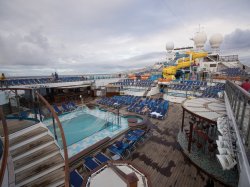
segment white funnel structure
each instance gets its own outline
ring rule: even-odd
[[[172,42],[167,42],[166,44],[166,48],[167,52],[166,57],[167,62],[171,61],[171,59],[172,61],[174,57],[174,53],[171,52],[174,50],[174,43]]]
[[[172,42],[167,42],[166,45],[166,49],[169,53],[170,52],[174,49],[174,43]]]
[[[203,31],[197,33],[196,34],[193,39],[195,46],[197,49],[202,49],[204,46],[207,40],[207,36],[205,32]]]
[[[211,48],[215,51],[219,51],[220,46],[223,41],[223,36],[221,34],[217,33],[215,34],[213,34],[210,38],[209,40]]]

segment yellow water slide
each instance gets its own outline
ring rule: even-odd
[[[188,51],[185,53],[189,55],[189,57],[181,58],[180,57],[177,61],[178,64],[175,66],[171,66],[164,68],[163,69],[163,78],[167,79],[171,79],[171,77],[173,81],[175,79],[175,75],[177,71],[177,70],[187,68],[191,66],[195,61],[196,58],[203,58],[207,56],[209,54],[206,52],[198,52]]]

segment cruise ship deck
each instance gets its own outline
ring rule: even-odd
[[[120,98],[131,100],[136,99],[135,103],[156,102],[162,107],[167,106],[167,112],[166,116],[158,118],[153,115],[144,115],[137,111],[129,111],[129,107],[124,105],[119,108],[114,107],[115,105],[108,106],[110,101],[99,97],[92,99],[78,100],[79,109],[74,111],[63,114],[59,114],[58,120],[56,116],[57,107],[53,105],[55,111],[51,113],[55,121],[57,135],[53,129],[48,130],[42,121],[41,113],[36,115],[30,113],[28,117],[13,115],[8,116],[6,121],[9,129],[10,145],[10,154],[15,165],[12,168],[9,160],[8,170],[16,173],[16,179],[11,183],[20,183],[16,186],[33,185],[37,184],[44,185],[52,184],[59,186],[63,185],[65,176],[62,171],[62,167],[66,164],[68,164],[68,171],[77,171],[84,181],[90,181],[89,177],[93,171],[86,169],[84,159],[91,157],[100,152],[104,153],[110,159],[117,159],[109,149],[117,140],[123,140],[129,131],[125,121],[132,123],[134,119],[141,121],[139,126],[144,128],[146,132],[145,140],[132,147],[128,155],[123,155],[122,162],[127,162],[135,165],[140,168],[145,172],[149,182],[149,186],[204,186],[211,182],[216,186],[237,186],[241,175],[238,171],[239,164],[229,170],[224,170],[216,155],[218,153],[215,148],[211,151],[209,148],[211,142],[214,146],[219,134],[214,126],[217,122],[217,118],[224,117],[234,111],[240,120],[247,118],[248,106],[244,109],[244,100],[239,100],[232,109],[230,103],[233,97],[237,98],[242,96],[234,92],[237,87],[233,82],[227,82],[226,87],[225,98],[182,98],[171,95],[158,93],[145,98],[141,96],[112,96],[123,102]],[[81,115],[82,110],[90,114],[95,115],[107,120],[114,119],[117,114],[123,116],[131,116],[131,120],[124,118],[122,126],[109,126],[122,130],[110,130],[118,133],[104,137],[108,134],[102,133],[98,136],[93,136],[92,140],[87,148],[85,143],[78,140],[71,147],[79,151],[70,156],[70,146],[67,147],[63,140],[57,143],[55,139],[63,137],[58,130],[59,124],[71,119],[66,116]],[[193,137],[197,138],[195,143],[190,135],[191,127],[190,125],[193,117],[202,119],[204,124],[202,132],[207,133],[210,137],[203,143],[194,129]],[[45,106],[52,112],[52,108],[42,96],[37,93],[41,103],[32,106],[41,106],[42,102],[45,102]],[[49,171],[59,176],[57,178],[52,178],[42,173]],[[25,163],[29,157],[33,163],[26,165]],[[2,116],[1,126],[5,127],[5,121]],[[248,161],[237,159],[237,162],[241,164]],[[47,154],[42,153],[40,147],[44,147]],[[5,113],[9,105],[4,105]],[[203,144],[203,147],[199,148],[197,143]],[[40,180],[36,177],[40,175],[44,177]],[[16,106],[11,108],[16,112]],[[0,130],[3,136],[4,128]],[[28,173],[30,168],[34,173]],[[64,154],[58,153],[60,149]],[[37,148],[39,153],[34,153]],[[169,102],[163,99],[169,98]],[[98,131],[103,132],[102,127]],[[68,163],[64,160],[68,157]],[[241,94],[246,94],[243,90]],[[64,131],[66,136],[68,131]],[[47,164],[51,164],[51,169]],[[106,119],[108,113],[109,118]],[[83,148],[81,144],[85,144]],[[97,122],[102,123],[102,120]],[[236,154],[241,153],[237,151]]]
[[[86,76],[47,78],[10,78],[1,83],[0,106],[2,149],[0,181],[6,186],[99,186],[103,184],[107,186],[119,184],[126,186],[154,186],[158,187],[173,186],[246,186],[250,183],[249,151],[250,133],[249,102],[250,98],[249,93],[239,86],[244,79],[248,77],[248,73],[242,69],[234,55],[232,64],[238,67],[227,68],[222,61],[216,62],[207,57],[208,53],[202,52],[191,52],[197,58],[205,58],[199,62],[212,64],[210,71],[198,71],[194,68],[201,68],[189,61],[181,62],[174,66],[169,66],[163,63],[141,71],[133,74],[106,74]],[[174,74],[178,75],[177,70],[181,75],[177,79],[173,78]],[[195,74],[190,72],[192,67]]]

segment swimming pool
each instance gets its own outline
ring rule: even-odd
[[[117,117],[112,113],[95,108],[90,110],[86,107],[82,108],[70,113],[59,116],[61,122],[63,127],[68,148],[72,146],[76,148],[76,144],[80,145],[85,139],[89,142],[85,145],[92,144],[98,141],[107,136],[111,137],[115,135],[123,130],[127,129],[128,127],[127,117],[119,117],[120,123],[121,124],[117,125]],[[52,119],[48,119],[43,122],[50,130],[54,135],[53,123]],[[59,129],[55,129],[58,136],[58,141],[60,146],[62,145],[62,141],[59,133]],[[142,121],[142,118],[138,118],[138,122]],[[94,136],[96,138],[90,138]]]

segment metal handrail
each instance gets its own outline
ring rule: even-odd
[[[250,93],[249,93],[238,85],[231,81],[227,81],[226,84],[226,88],[225,90],[227,94],[229,101],[230,104],[236,120],[237,125],[240,131],[241,129],[242,131],[243,124],[244,121],[247,120],[246,117],[245,112],[246,114],[246,110],[249,100],[250,102]],[[250,119],[248,119],[249,122],[248,123],[247,128],[248,129],[241,132],[242,138],[245,145],[248,146],[248,141],[250,133]]]
[[[236,88],[234,89],[240,90],[241,93],[245,96],[249,98],[250,101],[250,93],[243,89],[243,88],[236,84],[231,81],[227,81],[227,84],[230,84],[230,86]]]
[[[62,139],[64,154],[65,170],[65,187],[69,187],[69,163],[67,147],[66,141],[63,128],[62,127],[61,123],[55,111],[47,101],[44,97],[37,92],[36,91],[36,95],[37,95],[39,99],[41,99],[46,106],[47,106],[50,111],[51,111],[52,115],[56,121],[58,126],[60,130],[60,132]]]
[[[0,118],[2,121],[4,137],[4,151],[2,157],[3,155],[3,157],[0,170],[0,186],[2,186],[2,182],[3,182],[4,175],[7,165],[8,156],[9,148],[9,138],[8,129],[7,125],[6,120],[3,113],[2,107],[0,105]]]

